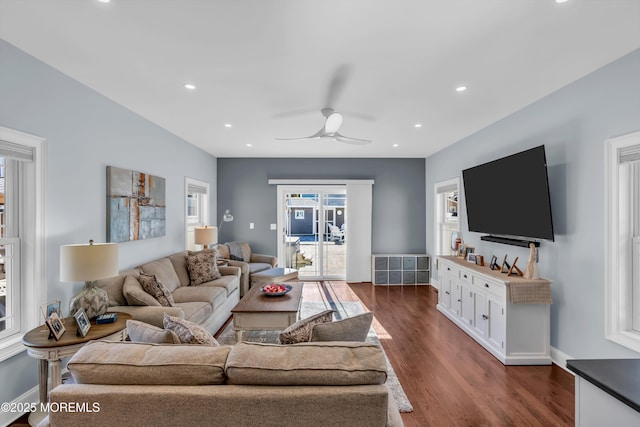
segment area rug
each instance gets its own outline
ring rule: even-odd
[[[329,309],[334,310],[334,320],[338,320],[353,316],[364,312],[362,305],[358,302],[307,302],[303,301],[301,309],[301,318],[305,318],[322,311]],[[387,366],[387,384],[397,405],[400,412],[412,412],[413,408],[406,395],[399,381],[387,356],[383,349],[384,354]],[[269,343],[277,343],[279,331],[247,331],[243,333],[243,341]],[[233,322],[231,321],[217,339],[220,344],[225,345],[232,345],[236,343],[236,335],[233,329]],[[372,327],[369,331],[366,342],[374,343],[382,348],[378,337]]]

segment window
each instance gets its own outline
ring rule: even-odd
[[[605,273],[605,334],[608,339],[636,351],[640,351],[640,132],[611,139],[606,142],[605,163],[605,228],[606,250]]]
[[[434,192],[435,196],[434,204],[435,208],[435,225],[436,255],[452,255],[452,236],[459,231],[459,178],[453,179],[435,184]]]
[[[186,178],[185,183],[186,205],[186,219],[185,223],[186,231],[186,248],[189,250],[196,250],[196,246],[194,242],[194,231],[195,227],[209,225],[208,202],[209,184],[205,182],[190,178]]]
[[[39,316],[39,306],[44,303],[44,175],[44,139],[1,127],[0,128],[0,361],[12,356],[24,350],[21,340],[24,333],[41,323]]]

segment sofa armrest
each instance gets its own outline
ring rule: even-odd
[[[233,275],[239,278],[241,275],[241,267],[227,265],[229,266],[219,266],[218,268],[219,272],[223,275]]]
[[[109,307],[109,311],[122,312],[132,315],[133,320],[141,321],[164,329],[163,318],[165,313],[175,317],[184,318],[186,313],[179,307],[149,306],[115,306]]]
[[[271,256],[272,255],[257,254],[253,253],[252,252],[250,261],[253,263],[264,263],[271,264],[272,268],[277,266],[277,257]]]

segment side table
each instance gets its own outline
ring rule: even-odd
[[[85,337],[76,335],[77,326],[73,317],[64,318],[64,323],[66,330],[58,342],[54,338],[49,339],[49,330],[46,325],[38,326],[25,334],[22,341],[27,348],[28,355],[38,359],[39,375],[39,392],[40,402],[47,402],[49,389],[48,379],[50,366],[51,370],[51,390],[62,383],[61,370],[61,359],[72,356],[89,341],[100,339],[114,341],[123,341],[127,339],[126,326],[126,320],[132,319],[132,316],[126,313],[118,312],[116,321],[112,323],[96,325],[95,320],[91,320],[91,328]],[[47,415],[39,412],[32,412],[29,417],[29,424],[33,426],[38,424],[40,420]]]

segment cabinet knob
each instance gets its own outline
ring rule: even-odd
[[[445,294],[450,295],[450,292],[449,291],[445,291]]]
[[[466,280],[467,276],[465,273],[463,277],[464,277]]]
[[[487,288],[489,288],[489,284],[485,283],[484,287],[485,286]]]
[[[488,316],[486,314],[482,314],[482,318],[485,320],[489,319],[488,318]]]
[[[447,267],[447,270],[450,271],[451,270],[450,267]]]
[[[456,300],[459,302],[461,302],[461,299]]]

